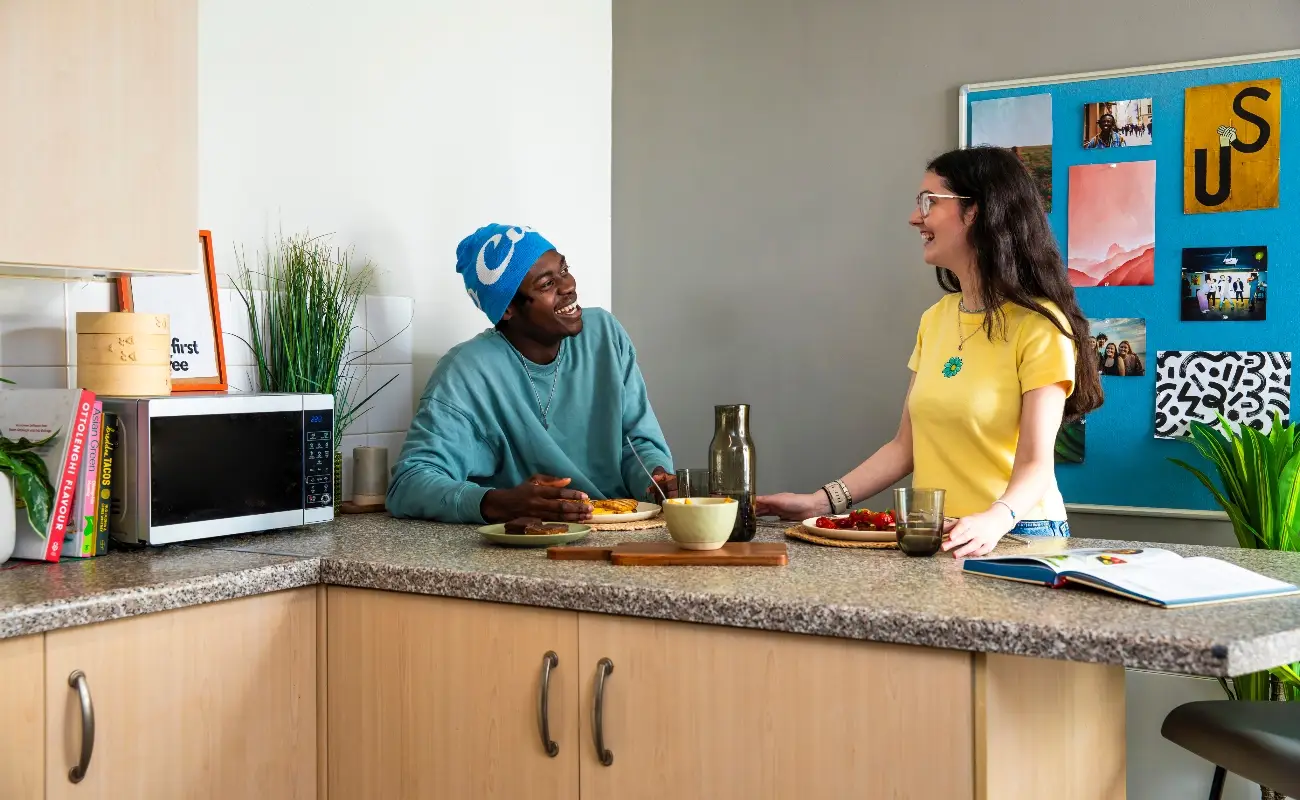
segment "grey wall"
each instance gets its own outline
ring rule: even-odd
[[[614,0],[613,195],[614,309],[635,340],[654,403],[681,466],[703,465],[712,431],[711,405],[726,402],[751,403],[761,491],[808,490],[844,473],[894,433],[907,380],[906,364],[921,311],[939,296],[932,272],[920,259],[918,236],[906,225],[927,159],[956,145],[957,88],[969,83],[1286,49],[1300,45],[1300,5],[1294,0],[1238,0],[1224,5],[1190,0],[1038,0],[934,0],[928,3],[892,0]],[[1109,520],[1077,519],[1076,534],[1105,533]]]
[[[1281,50],[1300,46],[1300,4],[1293,0],[1088,0],[930,0],[614,0],[613,197],[613,308],[634,338],[655,406],[680,466],[704,465],[715,403],[751,403],[761,491],[808,490],[844,473],[894,433],[919,314],[939,296],[932,273],[920,260],[918,238],[906,225],[926,159],[957,145],[957,88],[970,83]],[[1136,673],[1130,680],[1130,797],[1151,798],[1205,796],[1210,770],[1158,737],[1159,720],[1176,703],[1217,694],[1212,683]],[[1076,535],[1231,544],[1225,525],[1077,514],[1071,521]],[[1245,783],[1234,779],[1229,796],[1247,798]]]

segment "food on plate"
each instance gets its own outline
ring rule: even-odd
[[[814,524],[818,528],[830,530],[882,531],[895,531],[895,518],[892,511],[873,512],[869,509],[855,509],[848,514],[835,516],[824,516],[817,518]]]
[[[639,505],[636,500],[626,499],[609,499],[607,500],[596,500],[592,502],[593,510],[593,515],[606,515],[635,513],[638,509]]]
[[[547,523],[536,517],[522,517],[510,521],[505,524],[505,533],[515,535],[547,535],[567,533],[569,529],[567,525],[560,523]]]

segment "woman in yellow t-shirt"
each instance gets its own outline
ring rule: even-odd
[[[914,487],[946,489],[945,511],[952,518],[944,548],[961,557],[990,552],[1004,534],[1069,536],[1064,505],[1054,474],[1054,441],[1063,419],[1077,419],[1101,405],[1103,399],[1095,348],[1089,345],[1089,324],[1079,308],[1033,179],[1013,152],[990,146],[948,152],[929,163],[910,223],[921,235],[924,260],[935,267],[946,296],[923,313],[908,367],[913,372],[897,435],[845,477],[809,494],[778,494],[758,498],[758,514],[797,519],[847,511],[857,499],[872,497],[912,473]]]

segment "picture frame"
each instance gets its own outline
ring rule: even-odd
[[[172,393],[201,392],[225,392],[229,390],[211,231],[198,230],[200,269],[196,274],[180,276],[124,276],[117,278],[118,307],[122,311],[170,314],[171,319],[172,345]]]

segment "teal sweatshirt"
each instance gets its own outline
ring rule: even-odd
[[[641,498],[651,484],[623,437],[630,436],[647,468],[673,471],[671,455],[649,400],[630,337],[610,312],[596,308],[583,309],[583,332],[561,343],[561,356],[546,367],[530,363],[533,389],[518,354],[502,334],[490,329],[452,349],[439,363],[427,384],[392,475],[385,506],[396,517],[433,519],[446,522],[483,524],[480,503],[489,488],[513,488],[538,473],[573,479],[569,487],[585,492],[594,499]],[[555,393],[548,412],[549,429],[543,427],[536,392],[545,406],[555,379]]]

